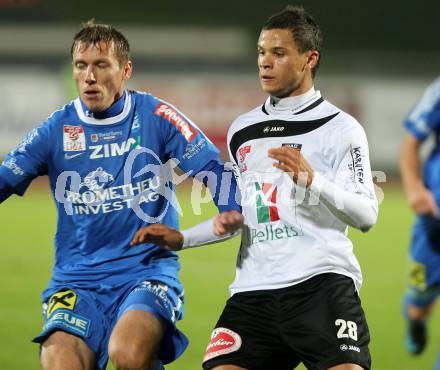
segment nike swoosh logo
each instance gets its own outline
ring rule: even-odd
[[[85,153],[83,152],[81,153],[79,153],[70,155],[67,153],[65,153],[65,159],[68,160],[72,159],[81,155]]]

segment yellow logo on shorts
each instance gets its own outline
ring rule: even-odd
[[[56,310],[62,308],[64,309],[73,310],[75,305],[77,296],[75,292],[71,290],[63,290],[52,295],[48,302],[48,306],[46,314],[47,318]]]
[[[412,262],[412,263],[410,267],[410,274],[409,278],[410,280],[410,284],[419,290],[424,290],[427,288],[426,273],[426,269],[425,265],[422,264],[417,262]]]

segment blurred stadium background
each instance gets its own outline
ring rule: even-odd
[[[53,111],[75,96],[70,74],[70,43],[79,23],[91,18],[118,26],[131,42],[135,73],[128,87],[150,92],[176,105],[197,123],[224,151],[226,130],[232,118],[263,102],[257,78],[255,45],[261,25],[270,14],[283,8],[287,2],[277,0],[169,1],[165,3],[128,0],[124,2],[113,0],[91,2],[82,0],[67,3],[51,0],[0,0],[0,79],[2,91],[0,102],[0,157],[13,147],[25,133],[47,117]],[[432,0],[423,0],[416,3],[377,1],[362,2],[344,0],[326,1],[305,0],[300,3],[313,14],[322,27],[325,39],[321,66],[316,79],[316,86],[327,99],[354,115],[363,124],[369,139],[373,170],[381,174],[376,180],[384,195],[378,225],[367,235],[351,232],[355,242],[355,249],[363,268],[365,284],[361,294],[372,333],[373,370],[431,370],[440,342],[439,313],[432,318],[429,348],[420,358],[411,358],[403,350],[404,327],[399,305],[408,267],[406,254],[412,215],[405,202],[398,179],[397,163],[400,141],[403,135],[401,120],[426,87],[440,72],[440,48],[437,42],[440,2]],[[38,369],[38,349],[28,341],[40,328],[39,295],[47,281],[52,263],[52,237],[55,225],[54,208],[47,188],[37,183],[23,199],[14,197],[0,207],[0,370]],[[228,295],[227,288],[234,274],[234,263],[238,239],[222,245],[182,253],[182,276],[187,292],[186,318],[181,325],[191,339],[190,347],[180,360],[166,368],[172,370],[190,370],[198,368],[212,328]],[[184,213],[182,226],[189,226],[216,211],[208,204],[202,217],[194,216],[189,203],[189,190],[182,189],[179,194]]]

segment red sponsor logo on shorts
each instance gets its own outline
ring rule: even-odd
[[[181,133],[185,137],[186,141],[191,142],[197,134],[197,131],[174,109],[168,105],[161,102],[156,108],[154,113],[165,118],[177,128]]]
[[[206,350],[203,362],[207,361],[215,357],[237,351],[241,347],[242,341],[240,335],[229,329],[225,328],[219,327],[212,332],[211,339]]]

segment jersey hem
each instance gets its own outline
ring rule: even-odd
[[[291,286],[297,285],[306,281],[316,276],[328,273],[333,273],[345,276],[352,279],[357,293],[359,294],[362,283],[362,281],[360,281],[352,274],[345,272],[334,270],[324,270],[314,274],[297,281],[284,284],[277,284],[276,286],[272,285],[266,285],[260,286],[253,288],[239,288],[235,289],[230,287],[230,296],[233,296],[234,294],[248,292],[264,290],[273,290],[285,288]]]

